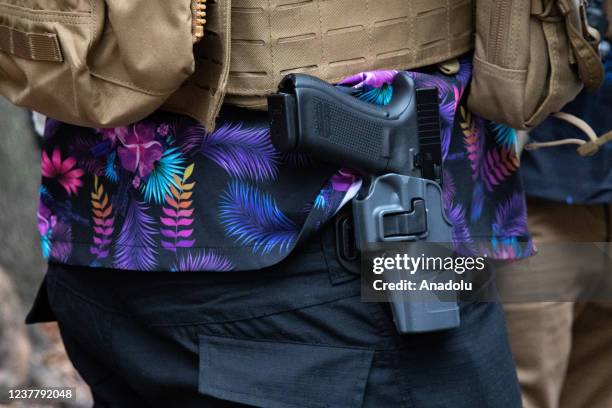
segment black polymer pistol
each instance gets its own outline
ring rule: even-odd
[[[387,106],[378,106],[358,99],[348,93],[345,88],[337,87],[311,76],[291,73],[280,82],[278,93],[268,97],[272,141],[276,148],[284,152],[297,151],[308,153],[318,160],[342,167],[352,168],[364,176],[364,186],[358,196],[353,199],[353,214],[355,245],[361,252],[381,243],[416,242],[451,243],[451,226],[442,208],[440,131],[438,93],[436,88],[415,89],[413,80],[406,72],[397,73],[392,83],[393,97]],[[418,299],[411,299],[410,291],[388,291],[396,327],[399,333],[426,332],[453,328],[459,326],[459,310],[456,298],[440,300],[436,294],[420,294]],[[398,275],[385,272],[382,279],[393,282],[402,278]]]

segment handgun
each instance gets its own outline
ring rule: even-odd
[[[385,242],[414,242],[451,243],[451,225],[442,207],[442,170],[438,91],[434,88],[416,89],[413,80],[407,72],[399,72],[392,81],[393,97],[386,106],[379,106],[361,100],[351,95],[345,88],[332,85],[315,77],[303,74],[289,74],[281,81],[277,93],[267,97],[272,142],[277,149],[284,152],[297,151],[308,153],[317,159],[337,166],[351,168],[361,174],[367,182],[352,204],[356,247],[362,251]],[[426,298],[411,299],[411,292],[389,292],[396,329],[401,333],[424,332],[454,328],[460,324],[459,309],[456,299],[440,299],[433,292]],[[389,274],[386,279],[400,279]]]

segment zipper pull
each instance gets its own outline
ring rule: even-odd
[[[205,31],[204,29],[206,22],[206,0],[192,0],[191,4],[192,18],[192,35],[194,44],[200,41],[204,36]]]

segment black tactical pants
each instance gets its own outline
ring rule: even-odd
[[[261,271],[237,273],[151,273],[89,268],[50,264],[46,280],[46,292],[42,292],[30,316],[30,322],[42,319],[47,295],[52,312],[57,319],[70,358],[92,390],[97,407],[320,407],[396,407],[509,408],[520,407],[520,397],[500,304],[474,303],[462,305],[462,327],[445,332],[400,336],[396,333],[388,305],[360,302],[360,280],[337,264],[328,232],[304,246],[279,265]]]

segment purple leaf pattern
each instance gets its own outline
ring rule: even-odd
[[[148,207],[142,202],[132,199],[128,208],[126,216],[118,238],[115,243],[114,266],[119,269],[142,270],[148,271],[154,269],[157,263],[157,254],[154,237],[156,233],[155,224],[153,217],[147,214]]]
[[[188,156],[196,152],[201,147],[202,143],[206,136],[206,129],[199,123],[194,121],[190,118],[184,117],[179,117],[167,128],[160,126],[157,131],[164,136],[166,136],[166,131],[172,133],[176,141],[176,144],[184,155]]]
[[[236,240],[239,244],[252,247],[254,253],[268,253],[275,249],[284,252],[288,251],[295,242],[300,228],[279,209],[273,197],[265,193],[258,188],[253,186],[234,181],[229,185],[229,189],[221,196],[220,211],[220,219],[225,228],[226,234]]]
[[[229,123],[221,126],[211,134],[206,134],[200,148],[201,154],[215,162],[233,176],[238,178],[259,181],[274,179],[278,173],[279,154],[272,145],[268,127],[245,128],[241,123]]]
[[[525,197],[521,194],[514,194],[505,202],[500,203],[496,210],[495,221],[493,225],[493,232],[495,237],[503,239],[511,237],[521,236],[527,234],[528,229],[527,227],[526,208]]]
[[[208,251],[204,250],[194,251],[190,250],[189,252],[181,254],[176,264],[172,269],[175,271],[211,271],[220,272],[231,271],[233,268],[231,261],[226,257],[220,255],[212,249]]]
[[[460,204],[454,204],[451,208],[446,211],[447,216],[452,226],[451,236],[454,249],[460,254],[464,255],[473,253],[473,242],[466,217],[466,213],[464,207]]]
[[[110,152],[111,143],[104,140],[98,135],[86,134],[88,135],[76,135],[73,139],[69,149],[71,156],[77,158],[78,166],[83,169],[88,173],[100,176],[104,175],[107,165],[108,160],[106,156],[107,152]]]
[[[72,251],[72,228],[70,224],[59,220],[54,227],[52,236],[53,244],[50,255],[52,258],[61,262],[67,262]]]
[[[160,234],[165,238],[160,242],[163,248],[170,251],[176,252],[178,248],[192,248],[196,241],[192,238],[193,230],[193,204],[192,195],[195,182],[187,182],[194,170],[194,164],[190,164],[185,170],[181,178],[174,174],[174,180],[175,184],[170,186],[172,196],[166,195],[165,199],[166,204],[162,209],[165,216],[159,217],[163,227]]]

